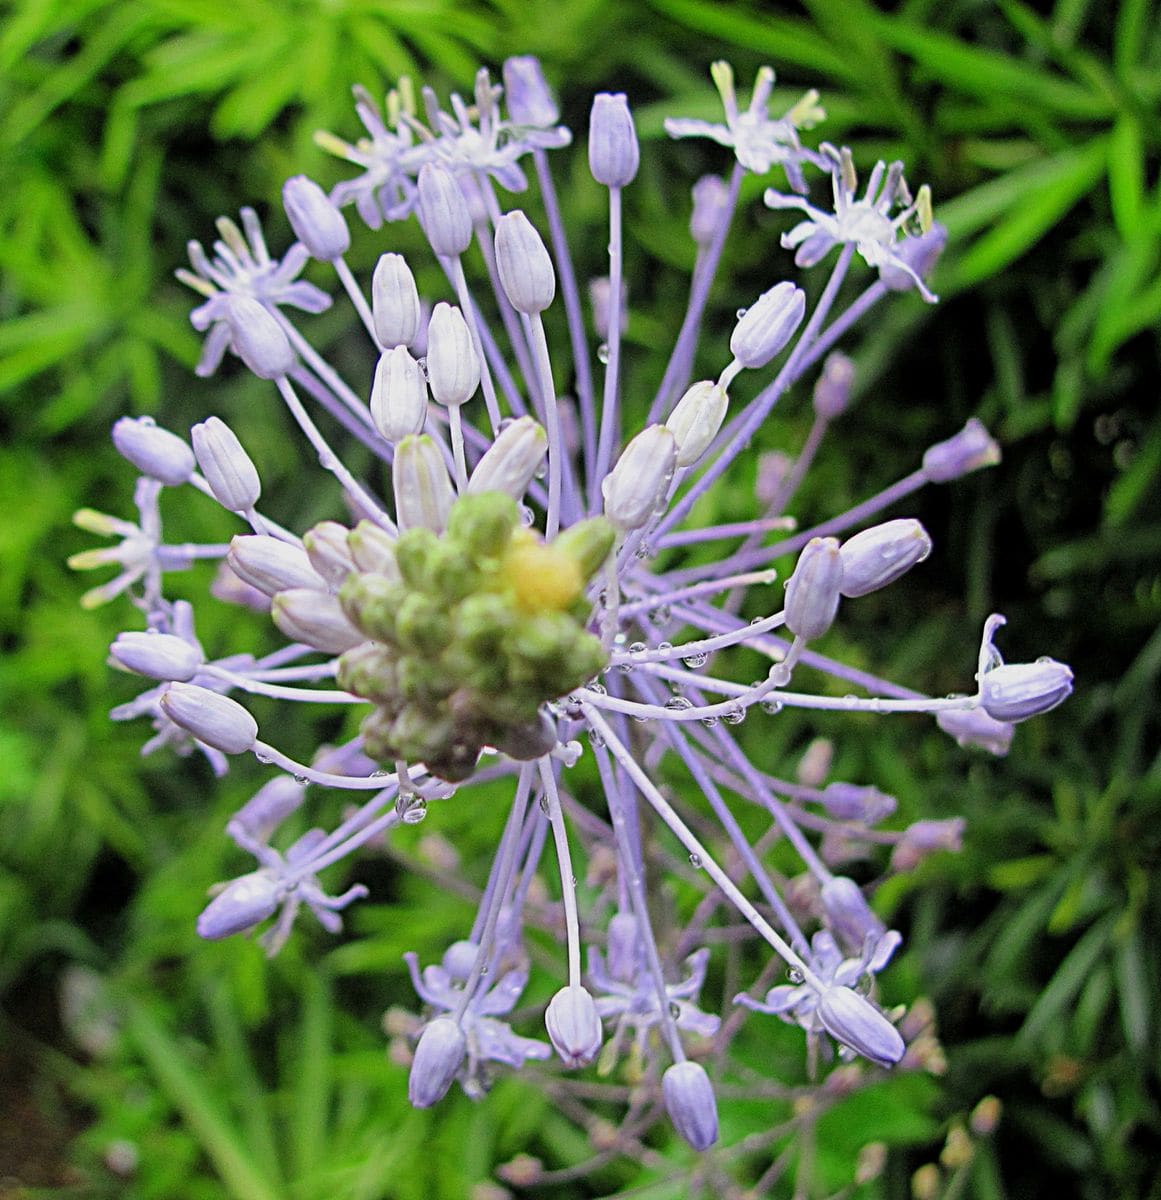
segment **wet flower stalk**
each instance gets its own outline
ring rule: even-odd
[[[735,156],[724,174],[694,184],[691,229],[698,248],[687,310],[644,425],[622,389],[634,283],[625,277],[622,199],[641,157],[629,101],[617,93],[595,97],[587,138],[588,164],[608,203],[608,279],[595,281],[593,320],[586,319],[549,155],[572,142],[535,59],[506,62],[501,87],[483,70],[469,99],[398,85],[382,107],[356,89],[365,136],[351,143],[325,133],[319,143],[359,170],[330,191],[299,175],[283,191],[294,243],[273,256],[253,209],[221,222],[211,250],[190,242],[190,268],[177,274],[203,298],[190,320],[206,337],[199,375],[240,364],[263,380],[304,437],[303,467],[332,515],[306,531],[287,530],[263,505],[260,471],[225,419],[212,415],[184,438],[143,418],[118,421],[113,441],[139,474],[132,521],[83,510],[76,523],[113,543],[74,557],[75,568],[116,567],[85,604],[127,596],[144,624],[113,642],[111,663],[148,681],[141,695],[111,715],[153,723],[146,750],[201,751],[218,774],[246,754],[277,771],[227,827],[253,865],[219,889],[195,924],[209,940],[258,930],[269,953],[283,945],[303,904],[332,932],[364,886],[328,895],[321,873],[376,840],[462,802],[479,780],[510,780],[510,805],[473,926],[431,966],[407,961],[425,1017],[409,1025],[412,1104],[427,1108],[458,1084],[478,1099],[499,1070],[581,1071],[634,1084],[623,1145],[662,1113],[698,1152],[718,1143],[717,1074],[740,1019],[800,1026],[815,1066],[836,1056],[872,1072],[910,1063],[907,1019],[876,1004],[875,980],[901,943],[842,868],[842,846],[887,847],[895,872],[960,843],[961,821],[889,827],[896,803],[869,781],[833,780],[821,741],[789,780],[736,727],[807,708],[841,732],[844,712],[932,721],[961,744],[1003,755],[1018,724],[1068,697],[1072,672],[1052,659],[1005,665],[993,641],[1004,618],[990,617],[960,695],[932,698],[830,657],[826,635],[860,597],[890,585],[933,553],[931,538],[904,508],[909,495],[999,462],[999,448],[977,420],[923,451],[910,475],[810,529],[797,526],[794,493],[850,400],[855,368],[835,344],[889,300],[936,302],[927,280],[945,241],[926,187],[911,195],[901,163],[876,163],[860,188],[852,149],[803,140],[825,116],[816,93],[771,116],[772,71],[764,67],[742,109],[727,65],[713,67],[727,123],[670,119],[672,137],[707,137]],[[770,277],[760,295],[742,296],[731,337],[695,349],[746,172],[769,178],[764,204],[805,217],[781,236],[811,284],[779,277],[791,259],[769,246]],[[287,643],[271,654],[209,660],[196,637],[192,605],[167,596],[167,575],[215,559],[214,598],[267,611]],[[772,409],[813,390],[813,423],[806,444],[760,466],[752,519],[694,525],[695,504],[736,466]],[[358,710],[358,735],[301,763],[288,756],[245,707],[248,696]],[[524,930],[547,919],[540,872],[557,877],[549,918],[564,945],[563,984],[524,1033],[510,1023],[531,972]],[[237,516],[237,532],[228,545],[166,543],[162,516],[173,491],[194,488]],[[314,347],[308,317],[345,302],[365,339],[362,370],[345,376]],[[702,997],[715,946],[750,932],[771,965],[716,1001]],[[335,829],[312,828],[282,851],[272,843],[314,789],[345,789],[356,805]],[[447,282],[442,294],[420,297],[410,263],[392,249],[392,224],[416,219]],[[654,877],[666,869],[693,879],[704,899],[684,927],[664,911]],[[347,267],[351,216],[379,232],[384,252],[367,280]],[[765,663],[756,682],[736,681],[735,647]],[[354,443],[384,466],[358,475],[342,455]],[[801,864],[795,879],[770,867],[773,846]],[[752,842],[738,816],[757,809],[768,831]],[[689,781],[675,791],[660,782],[662,761]],[[715,373],[693,380],[693,362],[716,360]]]

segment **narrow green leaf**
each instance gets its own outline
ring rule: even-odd
[[[1084,934],[1063,961],[1031,1010],[1017,1035],[1017,1042],[1025,1044],[1036,1041],[1055,1022],[1061,1019],[1065,1011],[1088,978],[1091,970],[1103,954],[1108,953],[1113,917],[1108,917],[1092,927]]]
[[[1146,497],[1152,491],[1161,475],[1161,420],[1155,420],[1143,444],[1138,445],[1133,458],[1128,467],[1109,489],[1105,502],[1105,517],[1108,524],[1115,528],[1123,525],[1135,514]]]
[[[1150,1015],[1154,1004],[1149,977],[1149,973],[1138,930],[1134,929],[1130,936],[1118,947],[1115,962],[1121,1021],[1127,1041],[1134,1050],[1143,1050],[1148,1042],[1150,1030]]]
[[[1129,240],[1138,233],[1145,202],[1145,147],[1139,122],[1133,114],[1123,114],[1115,124],[1109,139],[1108,178],[1110,198],[1115,225],[1123,238]]]
[[[324,1160],[333,1084],[331,1066],[331,1032],[333,1009],[329,987],[324,978],[314,973],[306,973],[300,996],[301,1020],[292,1075],[295,1081],[291,1112],[291,1149],[296,1175],[300,1177],[318,1168]]]

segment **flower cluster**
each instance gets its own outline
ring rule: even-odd
[[[411,1103],[435,1105],[456,1081],[477,1098],[494,1072],[556,1057],[563,1069],[623,1070],[634,1085],[635,1129],[664,1109],[680,1136],[701,1152],[719,1137],[712,1063],[748,1009],[802,1027],[815,1061],[835,1054],[882,1069],[913,1060],[923,1027],[875,1003],[875,980],[900,944],[841,866],[844,846],[889,845],[892,871],[911,871],[929,852],[959,847],[961,821],[885,828],[896,802],[872,785],[830,779],[826,745],[814,746],[791,781],[748,755],[732,729],[752,715],[765,722],[787,709],[927,716],[961,743],[1003,755],[1016,723],[1052,708],[1071,692],[1070,669],[1050,659],[1005,666],[992,642],[1003,617],[988,619],[974,682],[961,696],[931,698],[831,658],[822,640],[846,608],[928,558],[933,544],[918,520],[879,517],[917,490],[998,462],[998,447],[977,420],[926,451],[914,472],[816,528],[798,529],[793,498],[829,427],[848,407],[855,369],[834,344],[896,291],[935,300],[925,281],[945,241],[924,188],[913,202],[900,163],[876,164],[860,197],[850,148],[804,147],[801,135],[825,116],[812,92],[782,116],[768,115],[774,73],[760,71],[748,109],[740,112],[729,67],[714,65],[727,124],[670,120],[673,137],[705,136],[734,152],[732,170],[694,185],[691,230],[699,249],[685,318],[644,426],[627,431],[620,362],[626,313],[621,202],[640,162],[633,117],[624,95],[597,95],[588,132],[588,163],[609,204],[609,276],[592,289],[600,310],[586,323],[547,154],[571,141],[535,59],[506,62],[503,89],[481,71],[471,103],[397,87],[382,110],[360,89],[355,104],[368,136],[355,143],[319,139],[362,172],[329,192],[301,175],[286,182],[284,205],[297,241],[275,259],[251,210],[221,223],[212,258],[194,241],[183,279],[205,298],[190,319],[208,335],[198,373],[213,372],[229,353],[271,386],[330,479],[332,518],[298,535],[261,510],[260,472],[228,424],[214,416],[193,428],[189,442],[143,418],[118,421],[113,441],[140,474],[134,523],[84,511],[77,523],[118,542],[76,557],[73,566],[120,568],[86,603],[128,593],[146,625],[115,640],[111,660],[151,684],[113,718],[149,717],[157,733],[147,748],[200,749],[220,772],[230,756],[250,754],[279,771],[231,821],[228,834],[258,865],[221,888],[197,922],[202,937],[223,938],[275,919],[263,942],[274,953],[304,902],[331,931],[362,886],[328,897],[318,874],[397,826],[423,821],[433,800],[452,804],[479,780],[511,779],[509,811],[472,929],[432,967],[407,959],[426,1016],[407,1027]],[[766,190],[768,207],[801,209],[807,218],[782,237],[802,268],[839,249],[828,280],[812,299],[793,281],[775,279],[739,312],[716,377],[690,379],[706,304],[745,176],[778,166],[792,191]],[[697,527],[688,522],[694,507],[737,462],[777,402],[813,379],[813,428],[796,458],[762,461],[753,520]],[[289,642],[273,654],[207,661],[188,604],[166,598],[165,574],[218,559],[214,595],[266,610]],[[360,709],[359,736],[299,763],[268,742],[238,695]],[[415,215],[448,282],[447,298],[429,308],[402,256],[384,252],[367,286],[347,267],[349,204],[372,230]],[[369,340],[366,379],[350,383],[316,350],[287,309],[320,313],[333,299],[298,276],[310,259],[329,264]],[[566,946],[565,982],[542,1013],[547,1041],[515,1033],[509,1022],[530,975],[525,928],[547,921]],[[240,530],[229,545],[166,544],[160,514],[167,490],[193,487],[238,516]],[[713,943],[748,929],[790,984],[761,971],[717,1013],[700,1007]],[[369,794],[334,830],[312,829],[281,852],[270,841],[314,786]],[[647,880],[677,840],[705,897],[684,929],[660,910]],[[391,469],[389,495],[354,474],[331,443],[336,434],[356,440]],[[562,395],[562,347],[550,347],[542,317],[561,289],[576,396]],[[569,780],[582,758],[592,762],[605,796],[600,810],[579,804]],[[532,168],[550,236],[500,195],[527,189]],[[559,873],[559,906],[533,887],[550,836]],[[731,678],[731,647],[765,659],[767,673],[749,685]],[[833,312],[856,253],[873,272],[845,311]],[[686,773],[690,786],[673,794],[654,778],[663,757]],[[756,807],[769,831],[754,843],[734,813]],[[774,843],[802,864],[794,880],[769,866]],[[841,684],[815,692],[794,685],[801,666]],[[796,556],[780,600],[772,563]],[[572,854],[583,846],[589,876],[579,888]]]

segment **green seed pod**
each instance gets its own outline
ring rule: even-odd
[[[341,688],[356,695],[382,703],[399,700],[398,685],[395,655],[382,646],[368,641],[346,652],[340,657],[336,674],[336,681]]]
[[[406,531],[400,535],[395,544],[396,561],[404,582],[408,587],[426,591],[428,585],[428,576],[427,569],[429,558],[439,544],[439,538],[429,529],[418,527]]]
[[[396,613],[408,593],[404,585],[381,574],[351,574],[339,590],[338,598],[345,614],[356,626],[372,640],[392,644],[396,642]]]
[[[428,558],[427,571],[430,593],[447,607],[462,600],[473,593],[480,585],[480,574],[470,558],[461,548],[447,540],[442,540]]]
[[[417,651],[427,656],[436,656],[451,638],[451,623],[447,616],[436,608],[428,597],[412,592],[403,599],[395,615],[395,634],[400,645],[406,651]]]
[[[519,526],[519,513],[516,501],[504,493],[492,491],[478,494],[466,494],[458,499],[451,511],[448,522],[447,539],[460,547],[475,562],[498,559],[506,549],[512,533]]]
[[[616,530],[605,517],[597,516],[579,522],[559,534],[552,544],[555,548],[564,552],[576,562],[585,580],[589,580],[602,565],[612,550],[616,539]]]

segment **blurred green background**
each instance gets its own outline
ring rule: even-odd
[[[802,518],[829,515],[914,467],[923,448],[979,414],[1004,445],[1004,463],[984,475],[924,494],[916,507],[938,547],[925,569],[845,615],[833,648],[928,691],[960,688],[988,611],[1012,618],[1002,646],[1013,661],[1048,652],[1076,668],[1078,692],[1062,710],[1021,729],[1007,761],[971,756],[919,722],[813,725],[786,716],[761,746],[771,768],[820,730],[836,738],[840,772],[898,794],[901,817],[966,815],[966,848],[882,889],[877,906],[907,934],[907,952],[884,979],[891,1001],[929,994],[939,1015],[947,1072],[880,1091],[881,1104],[848,1106],[822,1151],[827,1178],[850,1181],[861,1140],[890,1144],[885,1173],[853,1194],[907,1197],[915,1170],[943,1196],[1160,1196],[1161,782],[1157,701],[1161,654],[1161,427],[1158,356],[1161,309],[1161,24],[1156,3],[809,0],[797,5],[707,0],[566,0],[535,8],[515,0],[10,0],[0,5],[0,1120],[0,1196],[260,1199],[491,1197],[496,1165],[524,1152],[563,1167],[592,1155],[588,1139],[532,1086],[509,1079],[479,1106],[457,1095],[430,1113],[406,1107],[405,1069],[386,1061],[379,1018],[390,1004],[414,1004],[399,955],[412,947],[428,962],[471,923],[470,905],[433,889],[423,872],[450,852],[478,879],[503,813],[446,807],[389,853],[355,867],[373,889],[338,941],[303,926],[272,964],[251,941],[199,944],[191,927],[209,884],[244,869],[221,829],[263,775],[252,762],[218,785],[199,760],[138,759],[143,727],[110,724],[106,710],[137,690],[105,666],[106,645],[132,618],[122,605],[84,613],[65,556],[94,543],[69,524],[80,505],[127,515],[131,475],[107,441],[115,417],[150,412],[178,431],[212,411],[229,418],[257,453],[272,511],[294,524],[327,515],[302,494],[287,429],[262,386],[233,370],[196,381],[190,294],[172,279],[189,237],[212,240],[214,217],[254,203],[276,248],[288,234],[276,197],[284,177],[304,170],[330,185],[344,173],[310,141],[318,127],[353,137],[352,82],[380,94],[403,72],[448,91],[512,53],[539,54],[570,126],[582,136],[593,90],[627,91],[644,141],[642,174],[628,197],[629,395],[650,396],[664,365],[646,351],[678,327],[693,253],[686,229],[692,180],[728,164],[720,147],[663,138],[664,115],[716,115],[708,63],[730,58],[743,87],[769,61],[787,95],[817,85],[830,114],[823,136],[854,141],[860,163],[901,156],[914,183],[929,181],[953,240],[937,275],[938,309],[906,296],[847,345],[859,365],[859,402],[837,428],[797,506]],[[720,342],[736,309],[791,269],[774,216],[750,204],[731,238],[707,325]],[[594,1176],[532,1195],[690,1195],[692,1155],[664,1133],[647,1168],[622,1159]],[[555,159],[582,278],[603,270],[602,209],[580,153]],[[1004,1102],[1000,1127],[959,1167],[944,1140],[988,1092]],[[198,630],[212,654],[262,644],[266,623],[204,608]],[[797,447],[810,419],[801,397],[769,422],[764,445]],[[230,527],[208,504],[174,516],[176,534],[214,539]],[[722,1102],[727,1143],[785,1114]],[[353,261],[366,269],[383,249],[415,246],[413,231],[357,237]],[[290,724],[284,748],[306,751],[310,729]],[[767,1050],[755,1034],[739,1050],[757,1069]],[[740,1188],[770,1163],[739,1159]],[[798,1048],[768,1023],[782,1060]]]

